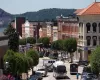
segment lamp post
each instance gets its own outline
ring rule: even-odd
[[[5,69],[7,72],[7,70],[9,66],[9,62],[5,62],[4,66],[5,64]]]
[[[28,33],[25,33],[26,43],[27,45],[27,39],[28,35],[27,37]]]
[[[26,46],[24,47],[25,51],[25,55],[26,55],[27,45],[27,35],[29,34],[25,33],[26,42]]]

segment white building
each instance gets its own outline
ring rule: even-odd
[[[34,35],[34,28],[33,24],[31,24],[27,19],[26,21],[22,26],[22,38],[31,37],[35,36]]]
[[[53,41],[59,40],[58,39],[58,27],[57,26],[53,26]]]
[[[93,3],[86,8],[82,9],[78,11],[76,11],[77,13],[77,15],[79,19],[79,33],[78,48],[80,48],[82,50],[83,54],[82,55],[84,60],[87,60],[88,58],[89,53],[91,53],[91,50],[96,49],[94,48],[98,45],[100,45],[100,2],[95,2]]]

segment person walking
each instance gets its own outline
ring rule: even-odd
[[[77,80],[79,79],[79,73],[77,72],[76,76]]]

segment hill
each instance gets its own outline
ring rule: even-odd
[[[17,15],[19,16],[23,16],[29,19],[29,20],[36,21],[48,21],[55,20],[57,16],[60,16],[61,14],[66,17],[69,16],[73,15],[74,16],[75,16],[74,11],[75,13],[75,9],[63,9],[53,8],[51,9],[43,9],[36,12],[27,12],[23,14]]]
[[[9,13],[8,13],[2,9],[0,9],[0,27],[5,27],[11,22],[13,15]]]
[[[1,9],[0,10],[0,27],[7,27],[7,26],[11,21],[12,20],[16,17],[19,16],[23,16],[27,18],[28,20],[35,21],[48,21],[55,20],[57,16],[60,16],[61,14],[66,17],[68,16],[72,16],[70,15],[75,16],[74,11],[77,9],[64,9],[52,8],[50,9],[44,9],[34,12],[28,12],[21,14],[15,15],[8,13],[5,11]]]

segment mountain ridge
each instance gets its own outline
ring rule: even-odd
[[[61,14],[66,17],[69,16],[75,16],[74,12],[75,12],[76,9],[65,9],[55,8],[43,9],[36,11],[31,12],[27,12],[20,14],[11,14],[7,12],[0,8],[0,27],[7,27],[8,24],[13,20],[14,20],[15,17],[25,17],[29,20],[34,21],[47,21],[56,20],[56,17],[61,15]]]

